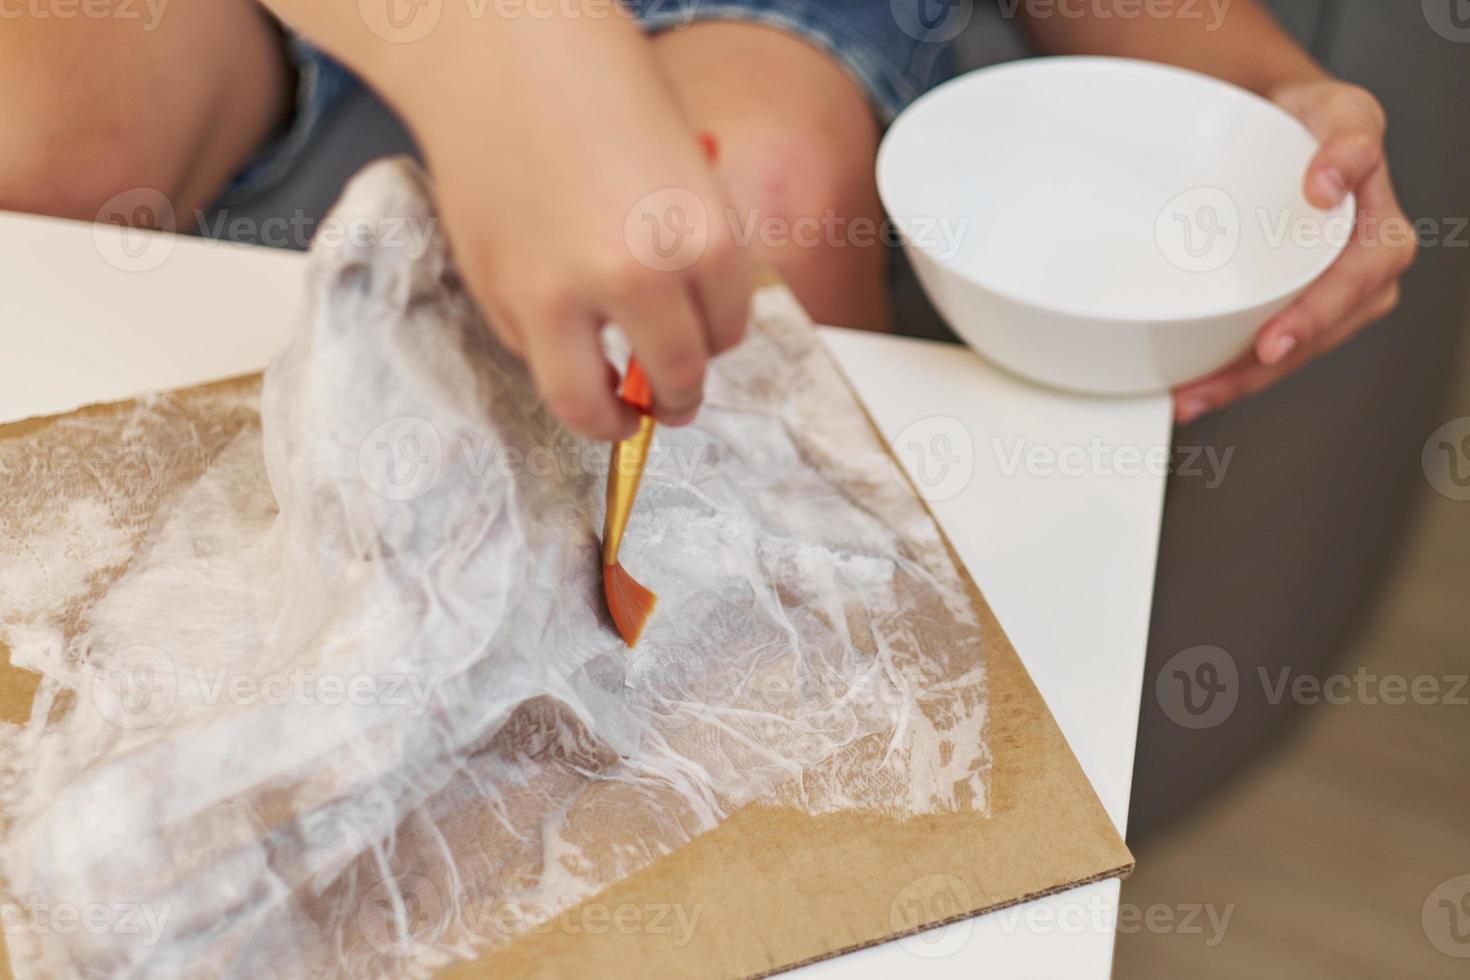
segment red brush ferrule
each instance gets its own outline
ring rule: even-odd
[[[637,359],[630,359],[619,396],[621,400],[644,415],[651,414],[653,401],[651,387]]]

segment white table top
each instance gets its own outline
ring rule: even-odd
[[[1125,828],[1163,494],[1171,415],[1166,397],[1095,400],[1038,389],[998,371],[964,348],[829,328],[822,334],[919,487],[1004,626],[1117,827]],[[0,264],[7,282],[0,299],[0,423],[261,370],[284,341],[297,307],[303,258],[299,254],[0,213]],[[860,977],[1104,978],[1109,975],[1120,884],[1109,880],[804,968],[793,975]]]

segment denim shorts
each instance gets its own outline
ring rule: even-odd
[[[680,29],[701,21],[739,21],[765,25],[788,32],[822,50],[849,72],[865,91],[879,120],[886,125],[903,107],[943,79],[948,65],[948,43],[968,21],[971,4],[930,0],[623,0],[623,7],[649,34]],[[289,58],[298,76],[293,119],[241,173],[226,191],[226,200],[237,201],[264,190],[287,174],[337,106],[360,85],[351,73],[305,39],[295,35],[287,40]],[[536,10],[536,0],[526,0],[517,9]],[[492,11],[495,0],[484,0],[477,9]],[[471,0],[442,0],[445,4]]]

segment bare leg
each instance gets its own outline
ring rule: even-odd
[[[695,127],[713,133],[720,146],[719,169],[736,203],[735,232],[749,241],[756,263],[775,266],[817,321],[869,329],[888,329],[889,315],[884,278],[885,254],[876,236],[881,215],[872,169],[880,131],[862,89],[839,65],[821,51],[784,32],[750,23],[707,21],[656,36],[653,47]]]
[[[136,5],[139,19],[76,17],[69,19],[23,17],[6,21],[0,33],[0,132],[0,208],[92,220],[111,196],[140,187],[159,191],[169,199],[182,225],[193,210],[208,204],[285,116],[291,96],[291,83],[278,30],[251,0],[191,0],[159,6],[156,19],[147,5]]]

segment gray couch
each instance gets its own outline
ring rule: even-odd
[[[1174,478],[1168,487],[1135,776],[1130,836],[1137,839],[1207,797],[1279,739],[1298,713],[1287,704],[1272,706],[1255,680],[1257,665],[1321,674],[1351,642],[1395,562],[1420,479],[1419,450],[1430,432],[1453,414],[1443,403],[1466,305],[1467,248],[1428,247],[1406,282],[1403,305],[1390,320],[1277,389],[1185,428],[1175,437],[1178,445],[1235,451],[1225,481],[1211,490],[1202,479]],[[1470,44],[1453,43],[1431,29],[1418,2],[1370,0],[1285,0],[1275,5],[1284,23],[1335,72],[1378,93],[1391,117],[1390,154],[1406,211],[1415,216],[1470,215],[1470,131],[1461,112],[1470,95]],[[274,193],[231,212],[258,220],[274,214],[322,215],[350,173],[368,159],[413,148],[394,118],[369,95],[359,94],[336,117],[305,165]],[[1243,677],[1237,707],[1226,722],[1199,731],[1172,723],[1154,696],[1154,676],[1174,653],[1206,643],[1228,650]],[[1025,55],[1022,40],[987,0],[982,0],[956,54],[960,69]],[[896,321],[917,335],[950,337],[894,253]]]

